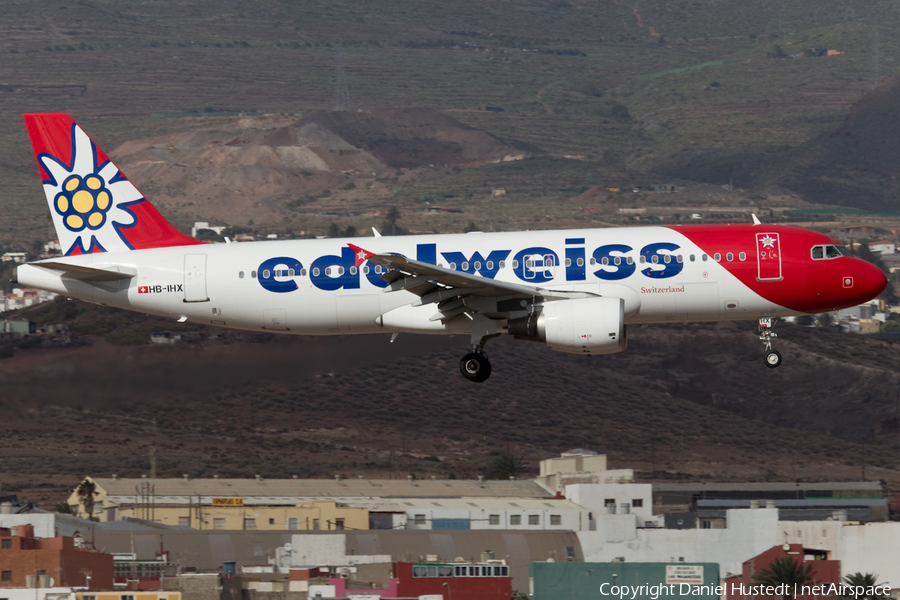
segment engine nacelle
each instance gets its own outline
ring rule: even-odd
[[[624,321],[624,301],[617,297],[596,297],[577,299],[552,301],[544,304],[539,312],[525,317],[510,320],[508,326],[509,333],[518,338],[529,339],[544,342],[554,350],[570,353],[583,354],[608,354],[624,351],[627,345],[626,332]]]

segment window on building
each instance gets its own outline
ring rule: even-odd
[[[319,530],[320,528],[320,522],[318,518],[314,519],[313,520],[313,530]]]
[[[607,510],[607,514],[616,514],[616,502],[614,498],[608,498],[604,500],[604,504]]]
[[[190,527],[191,523],[191,520],[190,516],[180,516],[178,519],[178,525],[181,526],[186,527]]]
[[[709,520],[702,520],[701,523],[701,528],[704,529],[711,529],[711,521]]]
[[[213,525],[214,530],[226,530],[226,522],[225,518],[214,518]]]
[[[243,523],[243,530],[256,530],[256,518],[244,518]]]
[[[122,596],[121,594],[121,600],[134,600],[134,595],[127,595],[123,594]]]
[[[560,526],[561,524],[561,515],[551,515],[550,518],[550,524],[553,526]]]
[[[540,523],[540,515],[534,514],[528,516],[528,524],[531,525],[539,525]]]
[[[632,507],[636,507],[635,508],[644,506],[643,505],[643,499],[633,499],[632,502]]]
[[[510,525],[521,525],[521,515],[510,515]]]
[[[500,525],[500,515],[492,514],[493,515],[489,515],[489,525]]]
[[[415,514],[414,517],[414,524],[417,525],[425,525],[426,521],[426,515],[424,514]]]
[[[268,521],[269,525],[274,525],[275,523],[275,519],[273,518],[269,518]]]
[[[298,528],[298,519],[296,518],[288,518],[287,523],[287,529],[290,530],[297,530]]]
[[[0,575],[0,580],[7,582],[13,581],[12,580],[12,571],[2,571],[2,575]]]
[[[11,539],[3,539],[2,542],[2,549],[11,549],[12,545],[11,543]]]
[[[344,530],[345,528],[345,519],[343,518],[336,518],[335,521],[335,529],[340,530]]]
[[[96,600],[96,596],[94,595],[84,595],[83,597],[82,595],[82,600]],[[0,599],[1,600],[7,600],[5,599]]]

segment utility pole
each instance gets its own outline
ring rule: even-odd
[[[350,106],[349,93],[347,84],[345,58],[342,41],[338,41],[336,52],[336,68],[335,83],[336,87],[335,92],[334,110],[349,110]]]

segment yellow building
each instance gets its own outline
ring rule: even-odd
[[[269,496],[223,496],[158,494],[154,483],[146,483],[146,490],[126,496],[110,492],[107,488],[115,488],[115,484],[86,477],[66,501],[76,515],[88,519],[87,495],[91,495],[93,504],[91,517],[98,522],[121,520],[127,518],[143,519],[167,525],[189,527],[200,530],[365,530],[369,528],[369,509],[335,501],[317,500],[301,497]],[[181,480],[145,480],[168,482]]]
[[[180,591],[152,591],[148,592],[142,591],[125,590],[121,591],[84,591],[75,593],[75,600],[181,600],[182,595]]]
[[[367,508],[342,505],[332,501],[313,501],[299,505],[300,515],[299,530],[316,530],[369,529],[369,517]]]

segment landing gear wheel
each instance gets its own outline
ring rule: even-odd
[[[770,368],[776,368],[780,365],[782,361],[782,357],[779,352],[772,350],[767,352],[765,356],[765,361],[766,365]]]
[[[460,371],[463,376],[469,380],[475,382],[483,382],[491,375],[491,364],[485,355],[478,353],[472,352],[465,355],[460,362]]]

